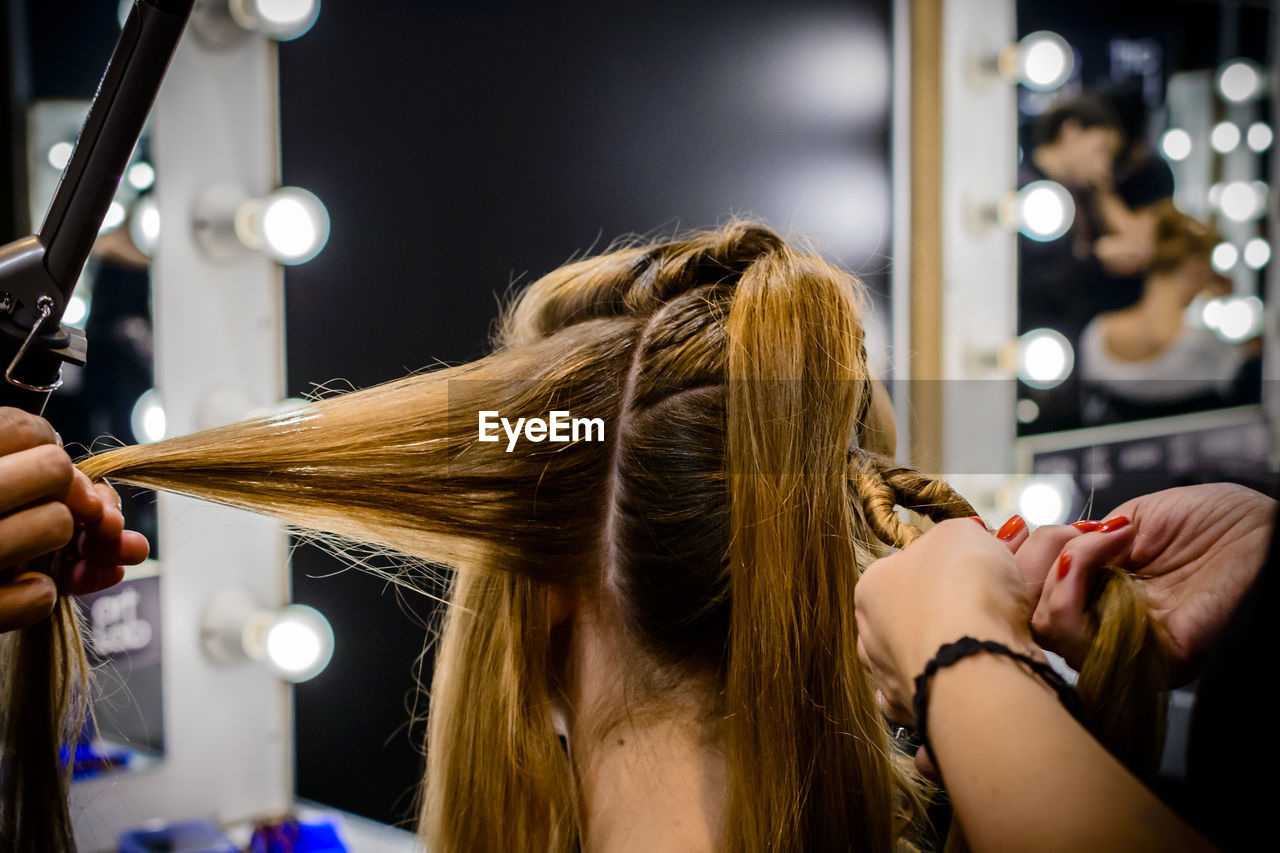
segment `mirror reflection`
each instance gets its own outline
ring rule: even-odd
[[[157,175],[150,161],[148,139],[144,134],[123,177],[63,321],[85,330],[93,344],[93,356],[83,369],[69,365],[63,369],[64,385],[50,400],[45,413],[58,427],[74,458],[107,435],[126,442],[159,440],[165,434],[164,415],[153,388],[153,353],[149,265],[159,232],[159,214],[151,195]],[[163,757],[164,743],[161,667],[160,579],[156,559],[159,549],[153,493],[125,488],[119,490],[130,525],[144,533],[151,542],[153,560],[129,569],[121,585],[81,598],[87,631],[93,636],[88,650],[96,669],[95,700],[70,760],[76,780],[122,769],[141,770]],[[67,94],[66,81],[36,81],[36,94],[26,111],[25,150],[28,220],[38,224],[43,218],[89,108],[89,99],[60,97]]]
[[[1018,3],[1019,144],[1017,222],[1019,229],[1019,433],[1023,435],[1164,417],[1258,403],[1261,398],[1261,339],[1264,279],[1272,254],[1268,235],[1269,153],[1273,137],[1268,87],[1262,69],[1267,58],[1268,5],[1203,3],[1061,4],[1024,0]]]

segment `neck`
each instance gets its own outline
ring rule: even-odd
[[[708,853],[719,848],[727,787],[724,756],[718,736],[703,722],[694,703],[676,700],[656,713],[631,713],[625,702],[628,692],[619,676],[619,665],[636,659],[637,651],[618,635],[622,621],[602,617],[599,609],[583,609],[574,617],[571,658],[575,667],[569,697],[574,709],[569,724],[570,752],[579,784],[583,823],[583,850],[587,853],[626,853],[659,850],[681,853]]]
[[[1147,278],[1141,299],[1135,307],[1145,315],[1153,319],[1176,317],[1181,322],[1183,314],[1194,298],[1194,289],[1188,287],[1177,277],[1168,273],[1150,273]]]
[[[671,720],[652,726],[618,725],[581,760],[574,756],[580,780],[584,819],[584,850],[588,853],[624,853],[659,850],[681,853],[708,853],[718,849],[725,791],[724,757],[714,742],[708,743],[694,734],[699,729],[685,721]]]

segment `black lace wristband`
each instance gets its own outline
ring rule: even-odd
[[[954,642],[941,646],[933,659],[929,661],[924,670],[915,680],[915,692],[913,700],[917,736],[923,745],[928,749],[936,764],[937,758],[930,746],[927,731],[927,717],[929,680],[941,668],[951,665],[964,658],[985,652],[1003,655],[1014,659],[1027,666],[1056,692],[1061,702],[1077,721],[1083,721],[1083,710],[1077,693],[1073,687],[1065,682],[1050,666],[993,641],[981,641],[968,635]]]

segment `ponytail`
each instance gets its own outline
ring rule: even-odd
[[[851,523],[847,449],[867,385],[858,310],[850,283],[804,257],[788,256],[759,261],[742,274],[728,319],[727,469],[732,538],[729,555],[731,602],[727,687],[730,834],[728,850],[800,851],[818,849],[892,850],[898,833],[889,818],[918,794],[912,778],[889,761],[892,749],[867,676],[855,653],[856,631],[851,603],[859,569],[854,549],[867,553]]]

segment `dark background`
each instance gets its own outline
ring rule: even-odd
[[[339,379],[364,387],[431,364],[469,360],[483,354],[500,295],[581,254],[626,234],[668,235],[681,228],[714,226],[733,214],[757,216],[781,231],[809,234],[826,254],[862,275],[888,318],[890,49],[889,0],[846,2],[650,2],[630,5],[382,0],[354,3],[330,2],[309,34],[279,47],[284,182],[308,188],[324,200],[333,221],[330,242],[315,260],[285,272],[288,392],[299,396]],[[422,725],[410,725],[409,707],[420,699],[413,673],[434,613],[427,597],[397,597],[384,583],[304,546],[294,556],[295,598],[325,612],[335,628],[336,651],[328,670],[295,690],[298,795],[389,822],[411,822],[413,796],[421,775]],[[26,234],[24,110],[35,98],[92,96],[118,32],[115,0],[4,0],[2,98],[9,131],[0,145],[1,240]],[[66,396],[50,414],[69,441],[92,441],[85,400]],[[90,327],[91,364],[107,374],[121,370]],[[128,411],[140,389],[129,385],[110,430],[128,440]],[[111,315],[110,299],[97,289],[93,314]]]

